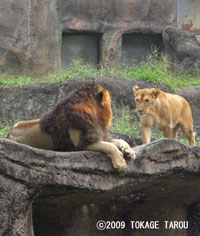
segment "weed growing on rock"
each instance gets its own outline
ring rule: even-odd
[[[0,138],[1,138],[5,137],[3,138],[7,137],[9,131],[11,127],[11,126],[3,124],[0,124]]]
[[[135,78],[141,80],[147,80],[157,84],[164,83],[170,86],[175,89],[176,88],[184,86],[191,86],[200,85],[200,69],[194,72],[193,75],[187,73],[183,73],[173,72],[168,70],[168,63],[165,57],[160,56],[158,50],[154,50],[145,57],[143,61],[136,65],[134,64],[126,66],[122,64],[118,65],[113,68],[107,68],[100,65],[91,65],[81,60],[73,60],[71,64],[65,72],[60,72],[52,74],[39,78],[24,77],[12,76],[0,75],[0,85],[8,86],[11,85],[21,85],[32,82],[37,82],[58,83],[64,81],[68,79],[72,79],[99,76],[108,76],[128,78]]]

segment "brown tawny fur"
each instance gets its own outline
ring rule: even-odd
[[[193,131],[193,124],[192,113],[189,105],[187,101],[182,97],[178,95],[164,92],[157,88],[150,88],[140,89],[137,85],[133,87],[133,91],[135,96],[136,111],[139,115],[141,124],[142,131],[142,135],[143,143],[149,143],[151,138],[151,127],[155,127],[162,131],[163,131],[164,137],[176,139],[178,130],[180,128],[188,140],[190,145],[195,145],[195,139]]]

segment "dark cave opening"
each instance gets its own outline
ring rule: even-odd
[[[70,66],[74,59],[75,60],[82,60],[82,61],[92,65],[98,65],[100,62],[100,48],[101,36],[100,34],[90,33],[63,33],[62,37],[61,58],[62,69],[65,70]]]
[[[156,50],[160,53],[162,52],[163,48],[163,42],[162,35],[160,34],[148,34],[136,33],[133,33],[129,34],[124,34],[122,37],[122,59],[123,63],[127,65],[138,64],[142,61],[144,60],[144,59],[147,55],[152,53],[152,51]]]

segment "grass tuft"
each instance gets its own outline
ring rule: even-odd
[[[16,85],[21,85],[26,84],[32,82],[38,82],[57,83],[62,82],[68,79],[82,78],[92,76],[113,76],[127,78],[135,78],[141,80],[147,80],[157,84],[164,83],[170,86],[175,89],[176,88],[184,86],[191,86],[200,85],[200,69],[196,71],[193,75],[187,73],[173,72],[168,70],[168,63],[165,57],[159,54],[158,50],[154,49],[151,53],[146,56],[142,62],[137,65],[133,64],[128,66],[122,64],[117,66],[113,68],[107,68],[100,65],[97,66],[86,63],[82,60],[73,60],[66,72],[61,72],[50,74],[46,76],[40,78],[36,78],[17,76],[12,76],[0,75],[0,84],[5,86]]]
[[[0,124],[0,138],[5,137],[3,138],[7,137],[9,131],[11,127],[11,126],[3,124]]]

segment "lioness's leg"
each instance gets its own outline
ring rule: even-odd
[[[195,137],[193,131],[193,126],[191,123],[190,125],[186,124],[183,122],[182,121],[180,128],[181,126],[181,129],[186,137],[188,139],[189,143],[190,146],[194,146],[195,144]]]
[[[172,130],[172,137],[173,139],[177,139],[177,134],[180,127],[180,126],[178,123]]]
[[[151,128],[148,126],[142,125],[142,138],[143,144],[146,144],[150,142],[151,136]]]
[[[130,148],[129,144],[125,141],[121,139],[112,139],[111,142],[126,156],[131,157],[129,158],[135,159],[136,157],[134,152],[132,148]]]
[[[163,134],[165,138],[172,138],[172,130],[171,126],[166,126],[163,130]]]
[[[192,131],[191,130],[188,138],[189,142],[190,147],[191,146],[194,146],[195,144],[195,138],[193,130]]]
[[[113,166],[118,169],[120,170],[124,170],[127,166],[125,160],[124,160],[122,152],[120,152],[116,146],[112,143],[107,142],[103,141],[99,141],[93,144],[88,145],[85,149],[86,150],[94,151],[98,151],[106,153],[108,157],[110,157],[112,161]]]

